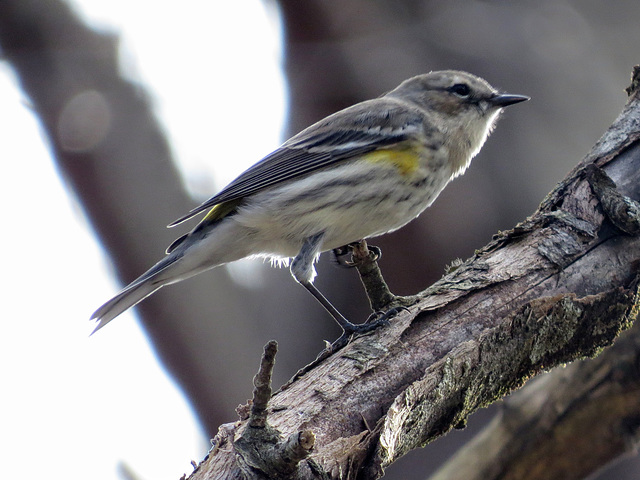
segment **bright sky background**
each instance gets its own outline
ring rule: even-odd
[[[89,315],[118,289],[109,272],[108,261],[54,167],[39,126],[7,65],[0,64],[0,151],[5,173],[0,176],[0,195],[4,228],[0,240],[3,257],[3,320],[0,327],[0,478],[119,479],[118,466],[121,461],[142,480],[175,480],[192,471],[189,460],[201,461],[209,446],[181,393],[160,367],[131,312],[120,316],[118,328],[107,328],[90,338]],[[277,12],[268,10],[260,0],[220,2],[189,0],[179,3],[162,0],[75,0],[84,18],[95,26],[117,32],[122,36],[123,63],[127,76],[143,83],[152,95],[159,116],[189,182],[196,190],[210,194],[279,144],[286,102],[282,73]],[[217,133],[231,144],[245,113],[234,116],[229,100],[249,91],[254,95],[243,99],[262,128],[253,132],[264,135],[251,144],[242,143],[247,157],[233,159],[233,170],[219,170],[229,157],[210,158],[210,143]],[[217,111],[215,116],[198,117],[198,112]],[[211,171],[216,166],[214,187]]]

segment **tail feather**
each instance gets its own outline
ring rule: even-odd
[[[126,287],[118,294],[95,311],[91,316],[91,320],[98,322],[96,327],[91,334],[92,335],[103,327],[112,320],[128,309],[134,306],[169,282],[165,275],[159,275],[164,272],[180,258],[180,255],[174,255],[165,258],[140,277]]]
[[[128,309],[132,307],[163,286],[162,284],[156,285],[149,283],[141,283],[136,285],[131,285],[127,287],[117,295],[99,308],[92,315],[91,320],[95,320],[98,322],[91,334],[92,335],[102,328],[112,320]]]
[[[162,287],[189,278],[211,268],[251,255],[260,251],[257,247],[259,243],[252,231],[235,222],[220,221],[195,228],[192,232],[180,238],[169,247],[168,255],[93,313],[91,319],[98,322],[93,334],[126,310],[132,307]]]

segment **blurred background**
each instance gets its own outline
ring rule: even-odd
[[[500,90],[532,96],[532,101],[507,110],[497,129],[464,176],[451,184],[429,210],[406,228],[371,242],[384,251],[380,265],[393,293],[414,294],[438,279],[452,259],[469,257],[498,231],[508,229],[534,211],[544,196],[584,156],[621,110],[632,67],[638,62],[640,5],[637,1],[547,0],[536,2],[381,0],[244,1],[238,2],[120,0],[102,1],[2,0],[0,8],[0,155],[5,169],[0,181],[4,230],[0,242],[4,256],[3,321],[0,325],[0,478],[41,471],[51,477],[110,479],[175,479],[191,471],[190,460],[201,461],[219,424],[235,420],[234,408],[249,397],[263,345],[272,338],[280,342],[274,384],[282,384],[340,333],[330,318],[285,270],[273,269],[259,261],[242,261],[164,289],[90,338],[89,314],[160,258],[169,243],[187,230],[182,226],[168,231],[164,226],[212,194],[291,135],[335,110],[384,93],[412,75],[440,69],[463,69],[483,77]],[[493,415],[495,407],[474,414],[467,427],[407,456],[388,470],[387,478],[425,478]],[[355,272],[334,268],[324,255],[319,263],[317,285],[349,319],[359,322],[368,316],[367,303]],[[629,459],[606,470],[597,478],[637,479],[638,461]]]

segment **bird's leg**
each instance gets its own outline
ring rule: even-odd
[[[313,285],[312,280],[315,274],[313,264],[321,249],[322,240],[324,236],[324,231],[308,238],[304,243],[300,251],[291,264],[291,272],[294,278],[314,296],[318,301],[331,315],[344,331],[343,335],[334,343],[334,347],[341,346],[346,343],[352,335],[365,333],[373,330],[383,324],[388,323],[386,319],[364,324],[354,324],[346,319],[317,288]]]
[[[398,296],[391,293],[383,277],[379,267],[377,261],[381,256],[381,251],[378,247],[372,246],[368,246],[365,240],[358,241],[346,246],[351,250],[352,256],[352,265],[357,268],[361,280],[363,284],[372,309],[375,312],[368,318],[367,322],[390,318],[408,306],[414,304],[417,300],[417,296],[407,296],[409,297]]]

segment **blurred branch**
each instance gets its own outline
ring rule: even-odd
[[[95,31],[84,24],[66,3],[56,0],[5,0],[0,3],[0,46],[4,57],[11,65],[48,139],[54,160],[66,181],[71,185],[89,220],[112,260],[119,278],[126,284],[157,261],[177,234],[163,227],[192,207],[193,203],[184,189],[164,134],[153,114],[151,102],[141,87],[122,78],[119,67],[118,40],[114,34]],[[242,330],[251,318],[246,303],[239,300],[243,290],[232,285],[224,269],[218,269],[211,275],[219,280],[214,290],[205,282],[174,288],[141,304],[138,309],[160,357],[187,393],[205,427],[213,432],[221,422],[222,412],[229,412],[235,404],[228,394],[236,382],[220,371],[209,367],[233,355],[235,339],[248,339],[247,330]],[[223,314],[228,322],[205,322],[201,319],[219,316],[225,305],[234,305]],[[189,302],[180,301],[188,291]]]
[[[638,265],[640,260],[640,207],[636,200],[640,198],[640,132],[637,127],[640,117],[639,93],[635,89],[624,111],[590,153],[546,198],[533,215],[510,231],[502,233],[462,265],[421,294],[421,301],[406,314],[401,313],[389,327],[356,340],[318,366],[293,379],[271,398],[268,422],[284,438],[304,429],[313,432],[316,440],[313,455],[302,463],[291,478],[378,478],[385,467],[410,451],[464,424],[468,415],[522,385],[530,376],[573,360],[597,354],[636,318]],[[235,466],[234,438],[245,430],[245,420],[225,429],[224,441],[219,443],[190,478],[245,478]],[[559,478],[555,471],[546,471],[547,478]],[[255,468],[249,475],[260,478]]]

